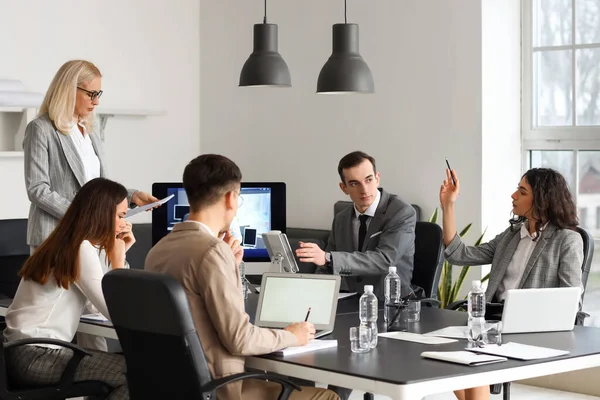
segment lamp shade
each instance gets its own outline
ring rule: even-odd
[[[239,86],[264,86],[287,87],[291,87],[291,77],[288,67],[286,63],[278,52],[278,28],[276,24],[263,23],[254,25],[254,46],[253,51],[245,63],[240,74]]]
[[[374,93],[374,83],[371,71],[368,66],[359,53],[359,28],[357,24],[335,24],[333,27],[333,52],[321,70],[318,78],[317,87],[317,93],[327,94],[350,93]]]

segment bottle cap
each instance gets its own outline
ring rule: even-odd
[[[479,280],[476,280],[472,281],[472,287],[473,289],[477,289],[481,288],[481,281]]]
[[[390,274],[391,273],[396,273],[397,271],[397,267],[395,266],[390,266],[388,270]]]
[[[364,292],[367,293],[372,293],[373,291],[373,285],[365,285],[364,288]]]

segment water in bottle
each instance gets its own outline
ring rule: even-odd
[[[364,293],[360,299],[360,304],[359,315],[361,326],[367,326],[371,331],[371,342],[370,347],[374,349],[377,345],[378,337],[377,321],[378,315],[378,298],[373,294],[373,285],[364,285]]]
[[[387,323],[397,306],[401,301],[401,283],[399,275],[396,272],[397,270],[395,266],[389,266],[389,272],[385,279],[384,284],[384,321]]]
[[[475,342],[475,343],[483,341],[483,336],[485,333],[485,309],[486,305],[485,298],[485,293],[481,286],[481,281],[477,280],[472,282],[472,287],[468,295],[468,327],[469,333],[468,338],[470,342]]]

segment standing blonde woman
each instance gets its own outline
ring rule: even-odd
[[[25,182],[28,195],[31,202],[28,223],[27,242],[33,250],[48,237],[66,211],[77,192],[87,182],[94,178],[107,176],[102,142],[94,132],[94,111],[102,94],[101,85],[101,74],[98,68],[90,62],[82,60],[67,61],[58,71],[51,83],[40,108],[38,117],[28,124],[23,142],[25,162]],[[141,206],[156,201],[154,197],[144,192],[132,190],[128,190],[128,202]]]

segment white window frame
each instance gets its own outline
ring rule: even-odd
[[[533,49],[532,45],[533,11],[533,0],[522,0],[522,121],[523,169],[526,170],[529,165],[529,150],[600,150],[600,126],[575,126],[577,116],[575,110],[577,97],[573,97],[573,125],[556,127],[533,127]],[[573,91],[576,91],[576,49],[600,48],[600,44],[571,44],[571,45],[547,47],[539,47],[535,49],[572,50],[572,67]],[[576,37],[575,27],[576,15],[576,0],[572,0],[572,37],[574,42]],[[577,154],[574,154],[575,160],[574,166],[577,167]],[[574,168],[576,172],[579,168]]]

